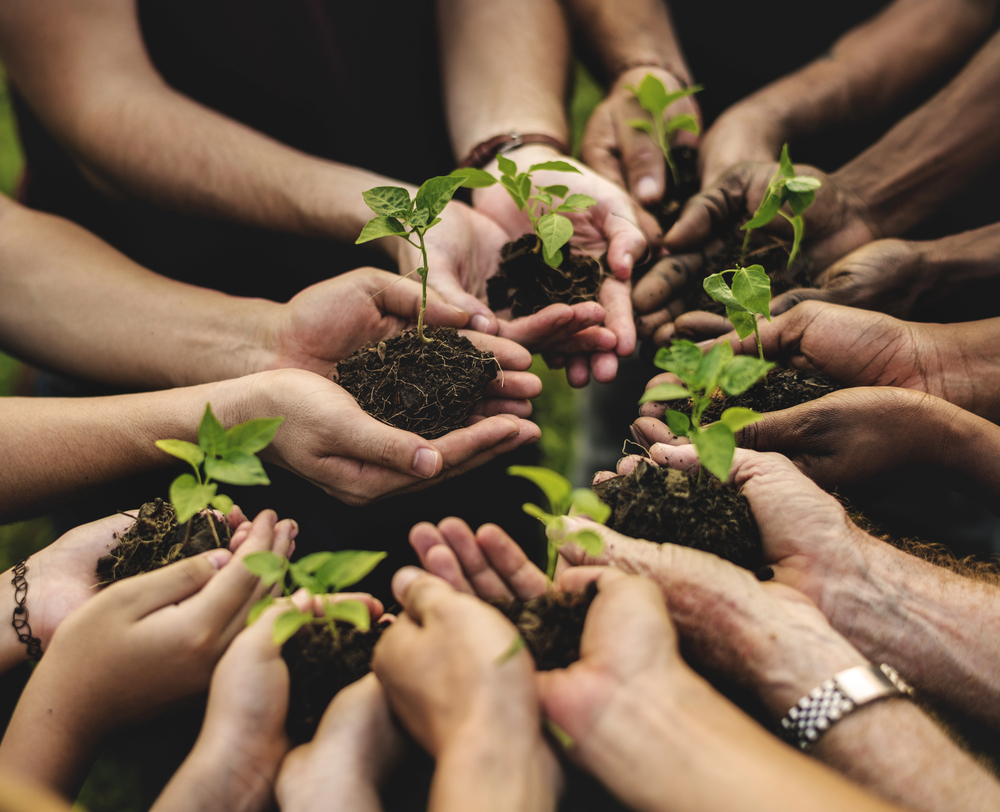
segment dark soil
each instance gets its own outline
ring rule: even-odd
[[[157,569],[184,558],[193,556],[212,549],[228,546],[230,532],[227,522],[217,520],[213,514],[199,514],[183,526],[178,527],[173,506],[168,502],[158,498],[141,506],[134,524],[118,538],[118,545],[97,561],[97,573],[101,586],[135,575]]]
[[[844,385],[823,374],[775,367],[767,376],[740,395],[729,397],[722,395],[721,390],[717,391],[717,396],[704,412],[701,423],[705,425],[719,420],[723,411],[736,406],[748,408],[761,413],[778,411],[805,403],[844,388]],[[690,400],[682,410],[690,414]]]
[[[595,488],[598,494],[613,510],[608,527],[628,536],[660,543],[668,542],[709,552],[754,572],[764,565],[760,537],[747,500],[730,486],[707,474],[700,477],[666,467],[657,467],[640,462],[629,475],[608,480]]]
[[[514,600],[493,602],[509,620],[517,626],[538,670],[549,670],[564,668],[579,659],[579,647],[586,615],[597,592],[596,584],[590,584],[583,593],[548,592],[543,596],[526,601]]]
[[[558,269],[550,268],[542,259],[540,239],[533,233],[527,233],[517,240],[504,245],[501,251],[501,260],[499,272],[487,281],[488,304],[496,312],[510,307],[512,316],[517,317],[533,314],[553,303],[574,304],[597,300],[600,286],[607,274],[603,264],[588,256],[574,255],[567,249],[563,250],[564,260]]]
[[[299,744],[311,740],[322,716],[335,695],[342,689],[360,679],[369,672],[373,649],[388,623],[375,625],[366,632],[358,631],[348,624],[338,624],[339,641],[335,642],[328,626],[311,626],[285,643],[281,653],[290,671],[290,695],[286,729],[294,744]]]
[[[678,171],[679,183],[675,183],[668,167],[667,171],[667,190],[661,202],[650,207],[664,233],[674,225],[688,199],[700,191],[700,180],[697,166],[698,150],[690,147],[673,148],[672,152]]]
[[[354,396],[365,411],[387,424],[433,439],[465,426],[477,402],[482,399],[489,383],[497,377],[499,366],[492,352],[482,352],[453,328],[437,328],[426,331],[431,343],[424,345],[414,329],[383,342],[367,344],[338,365],[337,383]]]

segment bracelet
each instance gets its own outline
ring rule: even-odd
[[[458,168],[474,168],[481,169],[497,155],[509,152],[523,145],[535,143],[546,144],[555,148],[563,154],[568,154],[568,145],[553,136],[542,134],[521,134],[515,131],[511,131],[482,142],[476,145],[464,159],[458,164]]]
[[[33,636],[28,620],[28,610],[26,606],[26,601],[28,585],[26,579],[27,565],[27,557],[16,564],[13,569],[13,577],[11,582],[15,589],[15,601],[16,605],[13,611],[12,625],[18,636],[19,641],[26,644],[29,657],[34,660],[38,660],[42,657],[41,642],[38,638]]]
[[[803,751],[808,751],[832,725],[859,707],[881,699],[899,696],[910,698],[914,692],[891,666],[884,664],[879,666],[870,663],[845,670],[828,679],[797,702],[780,721],[778,733],[785,741],[796,746]]]
[[[625,62],[618,66],[613,76],[615,82],[622,74],[635,68],[644,67],[657,68],[671,74],[675,78],[680,82],[682,88],[686,89],[690,86],[690,82],[681,75],[672,67],[652,59],[636,59]]]

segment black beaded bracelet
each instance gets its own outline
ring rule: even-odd
[[[26,644],[29,657],[37,661],[42,657],[41,643],[40,639],[32,635],[26,603],[28,586],[26,578],[28,558],[24,558],[14,566],[12,584],[15,590],[15,601],[16,605],[13,611],[12,625],[18,636],[19,641]]]

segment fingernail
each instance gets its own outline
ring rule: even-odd
[[[208,560],[216,570],[220,569],[230,560],[231,555],[228,551],[219,549],[211,552],[207,555]]]
[[[299,533],[299,525],[294,519],[290,520],[291,528],[289,534],[290,539],[294,540]]]
[[[489,320],[481,314],[473,316],[470,323],[470,329],[479,332],[485,332],[489,326]]]
[[[641,430],[633,424],[630,426],[630,430],[635,441],[642,446],[648,449],[649,443],[647,439]]]
[[[419,449],[416,454],[412,466],[414,473],[423,478],[428,478],[434,475],[437,469],[438,457],[438,452],[433,449],[424,447]]]
[[[658,183],[651,177],[647,176],[640,179],[636,184],[635,188],[637,197],[644,201],[655,199],[658,195]]]
[[[392,592],[397,599],[402,599],[406,594],[411,584],[425,573],[424,571],[416,567],[410,566],[406,566],[397,571],[392,579]]]
[[[634,264],[634,260],[630,253],[625,253],[622,258],[622,263],[629,268],[632,268]]]
[[[696,343],[696,346],[702,349],[707,348],[712,346],[716,343],[716,339],[707,339]]]

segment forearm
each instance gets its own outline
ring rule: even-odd
[[[257,812],[270,807],[261,799],[272,799],[274,776],[254,771],[251,765],[244,765],[243,769],[235,770],[225,754],[215,754],[199,740],[194,748],[171,779],[151,808],[151,812],[215,812],[220,809],[229,812]],[[344,806],[354,812],[354,807]]]
[[[438,15],[441,38],[442,68],[446,110],[454,154],[460,161],[478,144],[500,134],[512,131],[548,135],[565,143],[568,130],[564,110],[569,58],[568,32],[565,18],[557,0],[509,0],[503,3],[487,3],[480,0],[438,0]]]
[[[929,277],[933,280],[933,295],[939,297],[970,283],[1000,275],[1000,223],[931,241],[913,243],[920,253]]]
[[[1000,144],[995,137],[996,124],[1000,117],[1000,33],[987,43],[954,80],[931,100],[898,124],[877,143],[835,173],[833,179],[865,202],[880,233],[886,236],[901,234],[922,221],[949,198],[967,185],[1000,156]]]
[[[635,0],[625,3],[602,0],[562,0],[568,9],[572,21],[582,32],[598,58],[608,78],[613,79],[630,66],[645,64],[664,67],[689,84],[693,79],[678,38],[665,0]]]

